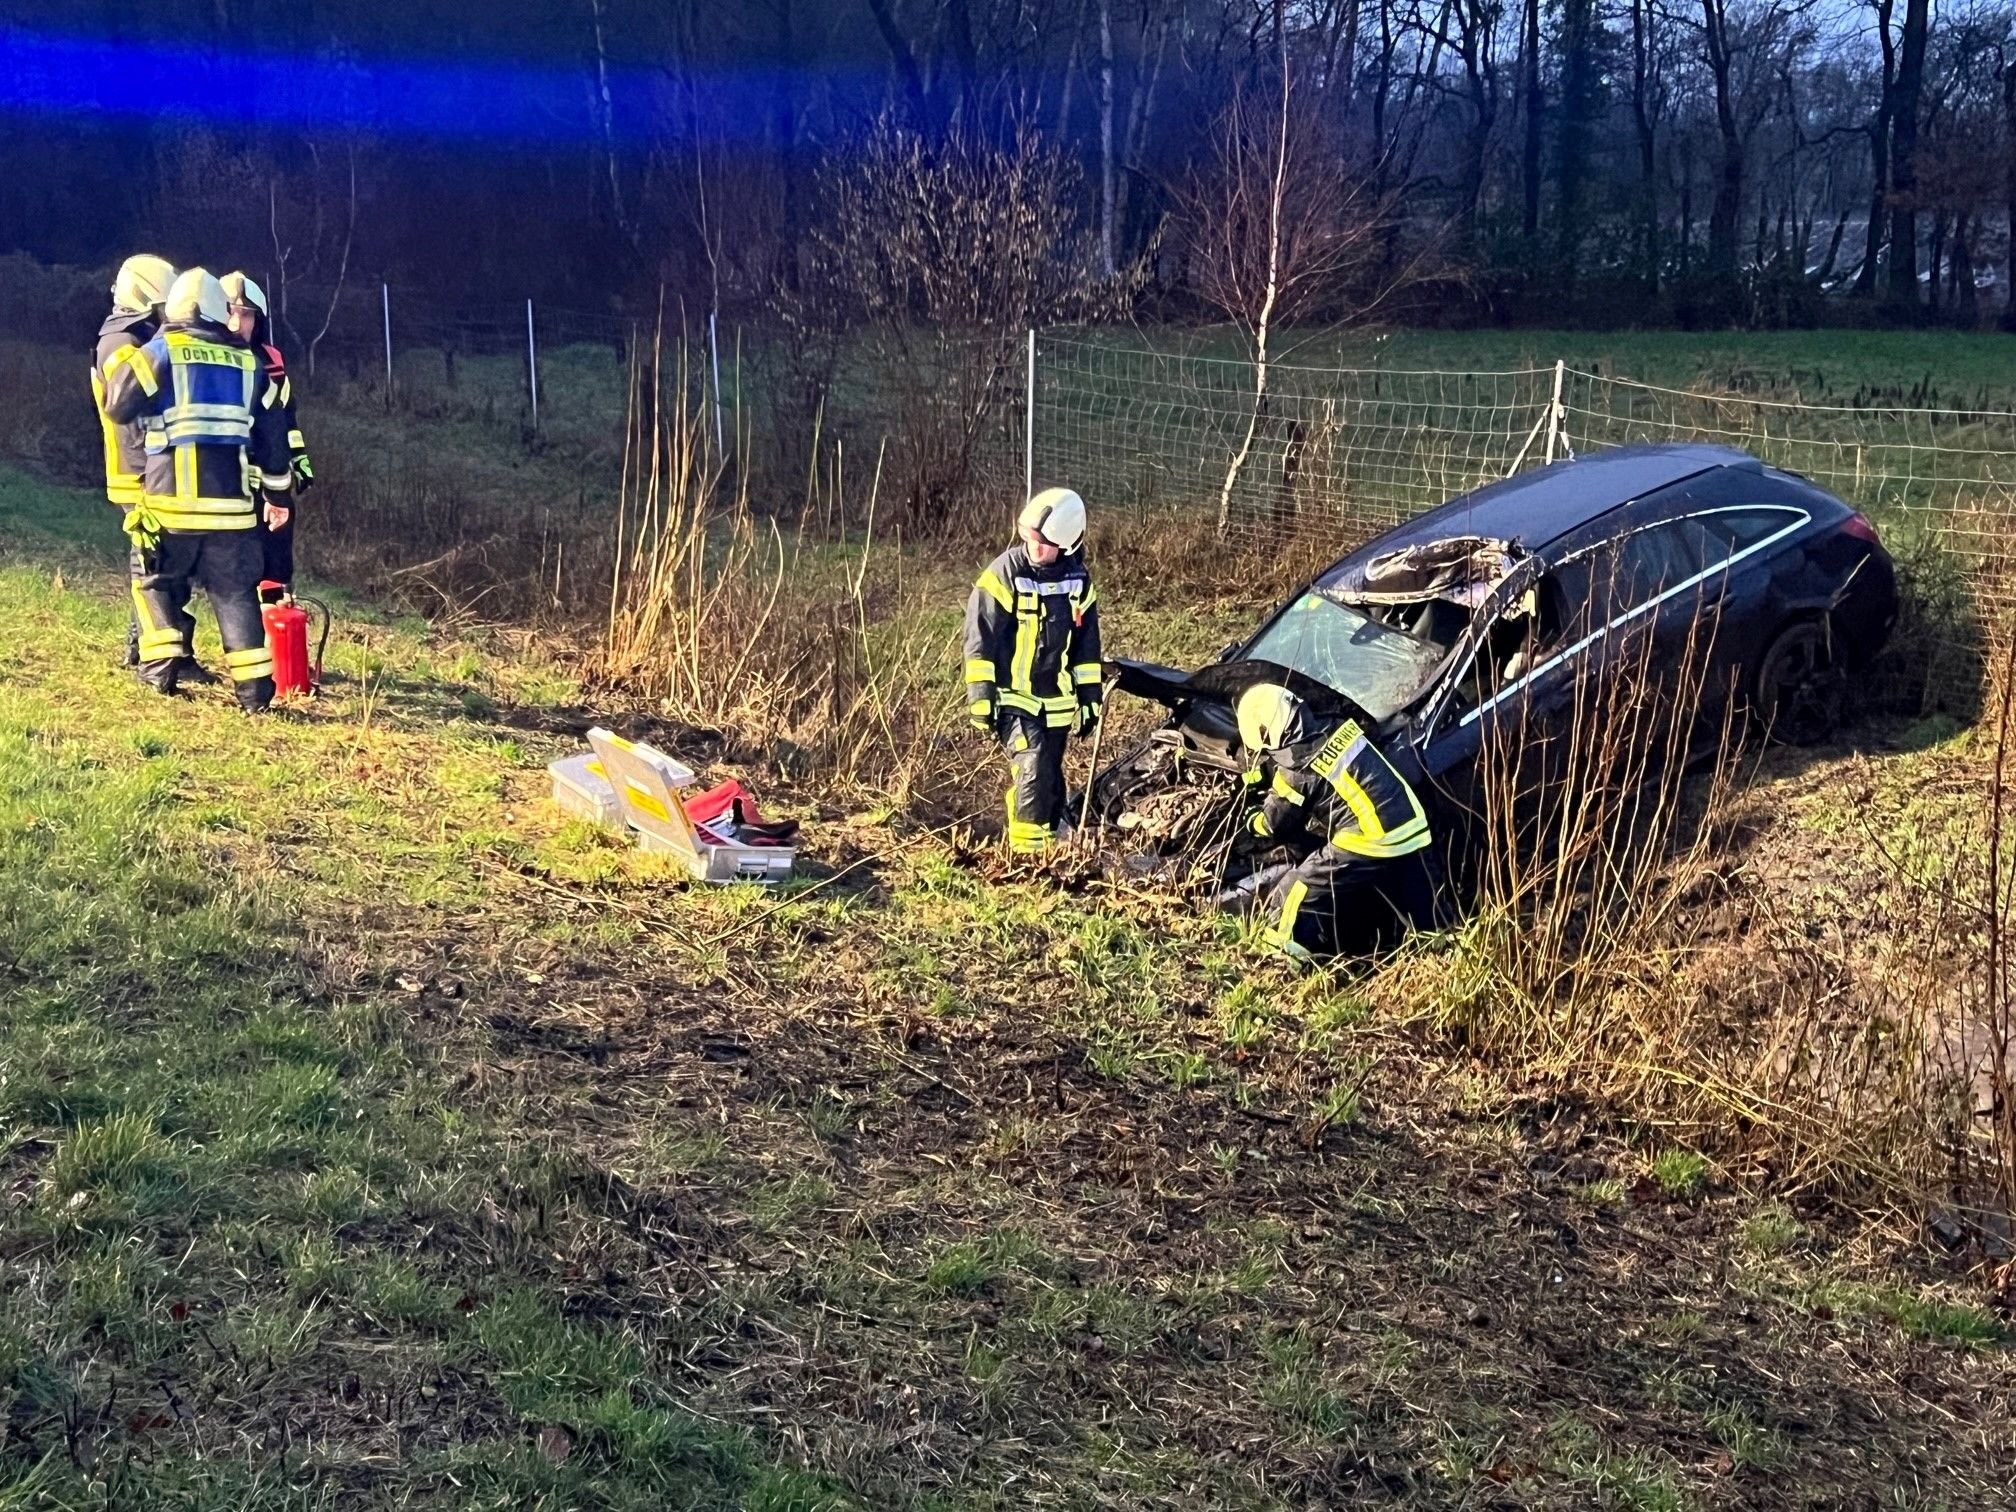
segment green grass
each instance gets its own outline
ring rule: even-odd
[[[1679,1197],[1693,1196],[1701,1187],[1708,1169],[1706,1159],[1696,1152],[1670,1148],[1654,1158],[1650,1166],[1650,1176],[1669,1195]]]
[[[1883,1390],[1882,1362],[1813,1348],[1805,1294],[1728,1284],[1730,1254],[1771,1245],[1678,1205],[1620,1208],[1621,1188],[1528,1189],[1533,1137],[1491,1067],[1443,1061],[1413,1002],[1374,975],[1297,976],[1171,898],[1108,878],[1011,870],[864,794],[858,811],[786,789],[783,807],[810,815],[807,877],[776,896],[680,888],[663,866],[547,811],[541,765],[570,741],[533,726],[586,696],[560,667],[359,605],[345,614],[326,700],[255,723],[216,695],[163,705],[112,666],[124,613],[106,516],[0,468],[0,1504],[235,1509],[240,1506],[719,1507],[1295,1506],[1362,1496],[1415,1505],[1683,1506],[1714,1455],[1765,1473],[2000,1483],[2001,1461],[1910,1402],[1872,1436],[1849,1409]],[[1917,1390],[1964,1416],[2002,1345],[1933,1351]],[[1965,1316],[1906,1308],[1904,1283],[1871,1314],[1965,1342]],[[1719,1383],[1713,1353],[1756,1361],[1783,1389]],[[1815,1421],[1781,1460],[1772,1424]]]
[[[433,863],[382,794],[418,783],[446,813],[474,819],[494,803],[495,754],[415,762],[424,745],[382,711],[375,728],[293,714],[246,722],[220,699],[167,706],[111,667],[122,620],[117,599],[79,596],[18,556],[0,568],[0,985],[0,1172],[13,1196],[0,1223],[0,1505],[275,1506],[328,1470],[347,1433],[341,1392],[394,1404],[415,1425],[410,1450],[361,1472],[380,1500],[505,1506],[828,1505],[826,1488],[778,1469],[745,1436],[693,1418],[654,1384],[654,1368],[620,1327],[562,1318],[570,1283],[512,1219],[508,1174],[525,1165],[500,1130],[446,1102],[449,1066],[413,1038],[399,1001],[329,969],[351,949],[340,934],[308,947],[297,910],[351,886],[377,889],[392,930],[409,891],[467,894],[467,878],[421,876]],[[0,471],[0,520],[12,541],[45,540],[58,552],[110,546],[89,503]],[[238,1424],[253,1432],[306,1390],[304,1431],[261,1452],[258,1473],[218,1449]],[[261,856],[260,837],[291,832],[306,842],[306,871],[282,872]],[[572,1436],[564,1463],[526,1448],[542,1425]],[[416,649],[390,632],[373,638],[389,670]],[[462,1197],[441,1209],[426,1194],[452,1189]]]

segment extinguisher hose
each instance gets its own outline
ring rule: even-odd
[[[313,661],[313,672],[315,680],[319,683],[322,673],[324,655],[331,628],[332,617],[326,604],[319,600],[296,593],[295,597],[298,602],[312,606],[319,613],[320,629]]]

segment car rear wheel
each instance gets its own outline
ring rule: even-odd
[[[1759,662],[1753,689],[1753,713],[1771,740],[1804,747],[1822,742],[1831,736],[1840,724],[1847,681],[1826,622],[1815,619],[1795,622],[1780,630]]]

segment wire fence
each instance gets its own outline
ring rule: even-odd
[[[613,482],[636,362],[680,365],[683,381],[715,401],[717,434],[779,505],[788,506],[842,452],[854,501],[879,496],[885,519],[930,526],[971,511],[1005,515],[1025,485],[1068,484],[1089,495],[1105,518],[1146,513],[1206,515],[1228,539],[1259,546],[1289,533],[1341,551],[1445,499],[1527,466],[1613,444],[1688,440],[1727,443],[1811,478],[1868,513],[1900,552],[1921,548],[1952,572],[1964,615],[2016,608],[2016,412],[1871,403],[1825,405],[1737,392],[1671,388],[1547,363],[1487,372],[1271,363],[1263,391],[1252,360],[1211,348],[1209,336],[1173,332],[1167,348],[1092,329],[1007,333],[891,330],[812,336],[771,321],[722,324],[674,304],[647,313],[555,307],[528,300],[452,309],[384,285],[353,283],[341,289],[278,286],[271,291],[290,362],[310,387],[443,420],[474,422],[536,444],[577,445],[587,488]]]

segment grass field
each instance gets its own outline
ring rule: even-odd
[[[1086,872],[1028,873],[864,797],[854,804],[760,775],[811,828],[809,875],[776,898],[682,888],[663,867],[548,809],[541,770],[595,716],[568,670],[500,635],[459,637],[346,600],[328,696],[260,723],[238,718],[221,692],[166,706],[111,665],[124,614],[109,513],[91,498],[0,469],[0,1286],[0,1507],[1018,1507],[1965,1507],[1994,1504],[2016,1467],[2005,1411],[2016,1368],[2006,1323],[1956,1262],[1650,1124],[1620,1123],[1452,1051],[1402,977],[1286,974],[1228,925]],[[1852,812],[1969,793],[1967,736],[1917,725],[1772,771],[1747,869],[1821,918],[1845,890],[1867,915],[1908,908]],[[1115,627],[1143,651],[1217,633],[1178,596]],[[1951,863],[1925,823],[1920,873]]]

